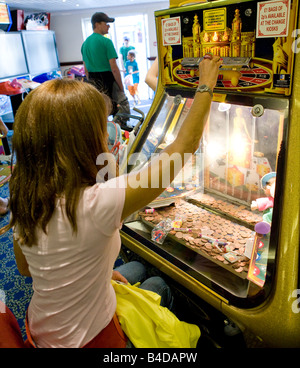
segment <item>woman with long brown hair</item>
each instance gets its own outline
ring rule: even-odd
[[[215,85],[220,64],[219,58],[209,55],[199,64],[201,89],[195,94],[194,102],[175,140],[164,150],[164,154],[139,171],[119,176],[108,171],[103,176],[98,173],[104,171],[109,157],[107,143],[107,101],[96,88],[87,83],[71,80],[54,80],[46,82],[31,92],[22,103],[17,112],[14,125],[13,147],[16,163],[10,182],[10,208],[12,217],[9,226],[14,228],[14,246],[17,264],[21,274],[32,276],[34,291],[28,310],[28,327],[31,335],[37,347],[84,347],[92,343],[97,347],[126,346],[115,317],[116,297],[110,281],[111,277],[127,282],[121,274],[112,271],[121,246],[119,231],[122,221],[132,213],[146,205],[158,196],[165,188],[163,173],[169,171],[171,182],[180,168],[167,158],[175,154],[182,158],[187,153],[192,154],[198,147],[210,108],[212,91]],[[151,177],[159,178],[159,186],[151,188]],[[113,345],[107,345],[109,339],[113,340]],[[109,327],[109,334],[104,335]]]

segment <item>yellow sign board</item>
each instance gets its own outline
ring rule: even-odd
[[[203,11],[203,27],[205,31],[220,31],[225,30],[226,26],[226,8],[219,8],[217,9],[207,10]]]

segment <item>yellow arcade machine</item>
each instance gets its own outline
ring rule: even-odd
[[[153,104],[129,154],[128,171],[136,169],[134,158],[139,157],[139,165],[143,164],[173,140],[192,103],[198,80],[198,64],[205,53],[210,52],[223,58],[209,118],[199,149],[161,196],[126,220],[121,231],[123,246],[151,264],[180,285],[191,295],[228,318],[240,328],[248,347],[300,347],[300,273],[299,269],[300,147],[300,44],[299,4],[297,0],[241,1],[217,1],[219,0],[178,7],[175,0],[168,9],[155,12],[157,34],[159,69],[159,80]]]

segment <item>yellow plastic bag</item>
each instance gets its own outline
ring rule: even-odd
[[[198,326],[181,321],[167,308],[160,306],[160,301],[161,297],[157,294],[151,291],[140,289],[136,286],[121,284],[112,280],[112,284],[116,293],[117,301],[117,307],[116,312],[122,329],[136,348],[195,348],[201,333]]]

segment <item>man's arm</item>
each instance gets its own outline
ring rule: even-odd
[[[192,154],[197,150],[210,111],[211,101],[212,98],[208,92],[201,93],[198,91],[195,95],[194,101],[181,127],[175,140],[162,151],[159,156],[149,161],[148,165],[136,172],[129,173],[126,178],[127,182],[125,197],[125,202],[122,215],[122,220],[135,211],[146,205],[156,198],[174,178],[179,172],[184,164],[185,154]],[[221,64],[218,57],[212,57],[212,60],[203,60],[199,66],[199,85],[206,84],[212,91],[216,84],[219,68]],[[169,179],[168,183],[164,183],[163,176],[169,172]],[[170,157],[176,158],[177,162],[170,161]],[[152,187],[152,178],[155,179],[155,185]],[[134,183],[139,183],[140,185],[136,187]]]
[[[157,86],[158,80],[157,82],[158,74],[158,59],[156,58],[147,73],[145,79],[145,83],[154,91],[155,91]]]
[[[124,88],[122,82],[120,71],[119,67],[118,66],[115,58],[113,58],[109,60],[110,65],[111,69],[112,72],[116,82],[118,85],[121,91],[124,92]]]

